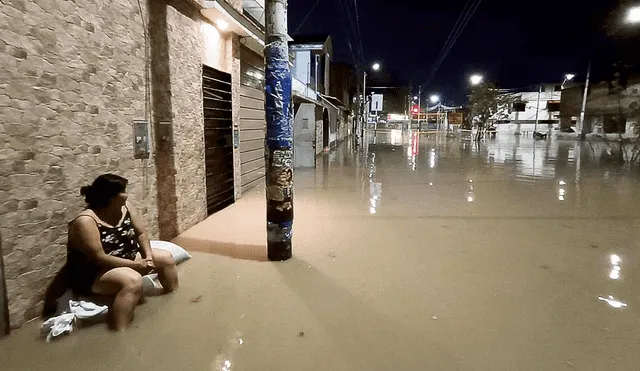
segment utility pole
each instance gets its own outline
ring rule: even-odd
[[[293,209],[293,122],[292,91],[292,79],[289,64],[287,17],[287,0],[267,0],[265,4],[266,26],[265,71],[265,102],[266,124],[267,128],[265,141],[267,224],[267,245],[268,259],[272,261],[286,260],[292,257]]]
[[[418,131],[419,133],[421,130],[420,118],[421,112],[421,86],[419,86],[418,103],[418,113],[417,117]],[[428,104],[427,106],[427,122],[428,120]]]
[[[589,62],[584,91],[583,95],[583,99],[579,119],[577,126],[578,138],[582,140],[585,138],[584,128],[584,124],[586,109],[588,93],[590,81],[590,76],[592,64],[593,63]]]
[[[368,125],[369,107],[367,101],[366,85],[367,77],[367,73],[368,72],[364,71],[363,80],[363,116],[364,120],[363,131],[364,133],[365,127],[368,131]]]
[[[534,134],[537,133],[537,129],[539,121],[539,117],[540,103],[542,88],[542,84],[540,84],[538,93],[537,97],[536,116],[534,130]]]

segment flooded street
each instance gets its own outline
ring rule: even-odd
[[[348,143],[319,158],[317,168],[295,171],[294,259],[281,263],[266,262],[264,192],[260,189],[181,235],[175,241],[194,253],[194,258],[180,267],[182,285],[180,291],[168,297],[151,298],[137,310],[134,328],[123,334],[109,334],[103,324],[80,330],[50,345],[36,338],[39,323],[31,322],[0,343],[2,370],[336,370],[635,370],[640,362],[640,192],[638,170],[612,161],[605,145],[501,135],[480,144],[437,136],[403,135],[400,131],[369,136],[366,148],[355,152]]]

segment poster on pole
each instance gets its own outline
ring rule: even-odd
[[[377,112],[382,111],[383,109],[383,95],[381,94],[372,94],[371,97],[370,111]]]

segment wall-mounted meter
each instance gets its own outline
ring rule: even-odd
[[[141,119],[136,119],[133,123],[134,152],[134,159],[148,159],[150,156],[150,143],[149,124],[147,120]]]

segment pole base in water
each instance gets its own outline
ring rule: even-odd
[[[290,259],[292,256],[292,245],[290,240],[286,242],[268,242],[267,250],[268,254],[268,261],[284,261]]]

